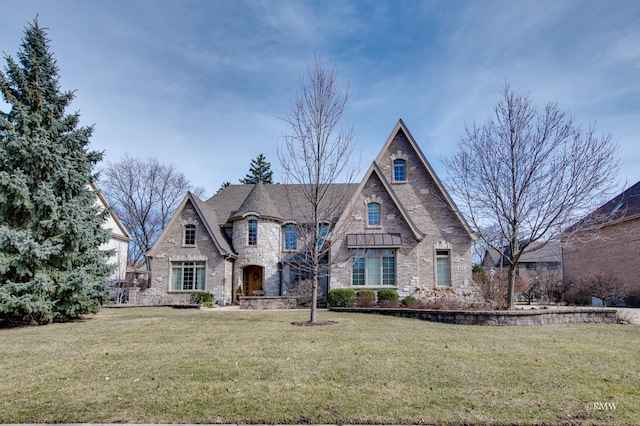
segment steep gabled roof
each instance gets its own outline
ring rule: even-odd
[[[576,230],[585,229],[598,228],[622,221],[634,219],[640,217],[640,181],[622,192],[612,199],[587,215],[564,232],[571,232]]]
[[[392,187],[381,171],[378,165],[374,161],[371,165],[355,191],[350,202],[350,206],[353,206],[357,201],[359,194],[361,194],[370,178],[374,174],[379,178],[382,183],[383,187],[393,202],[396,207],[400,212],[403,219],[409,227],[417,241],[421,241],[425,236],[417,227],[400,201]],[[345,219],[351,209],[346,209],[342,215],[341,220]]]
[[[445,201],[460,223],[473,240],[477,240],[477,236],[473,231],[433,169],[401,118],[397,123],[375,160],[375,163],[382,164],[385,159],[384,155],[388,151],[389,147],[399,132],[401,132],[405,135],[408,142],[419,158],[428,174],[435,183],[438,189],[441,193]]]
[[[207,207],[215,210],[217,214],[218,225],[223,226],[236,219],[248,213],[258,213],[263,217],[273,218],[283,221],[293,221],[308,214],[309,203],[305,201],[300,190],[301,186],[293,184],[267,184],[251,196],[253,200],[249,200],[250,195],[254,190],[254,185],[230,185],[210,198],[204,203]],[[342,193],[346,191],[347,197],[346,203],[358,184],[333,184],[327,189],[333,193]],[[338,218],[325,218],[330,221],[334,221]],[[329,199],[336,199],[339,197],[333,197],[329,194]],[[263,190],[263,194],[256,193]],[[264,201],[268,197],[269,203]],[[296,212],[295,216],[290,212]]]
[[[561,262],[562,257],[561,250],[561,244],[557,241],[551,241],[547,242],[538,242],[532,243],[528,249],[520,256],[518,263],[546,263],[550,262],[554,263]],[[489,248],[485,253],[483,263],[490,260],[492,266],[500,266],[501,258],[503,266],[508,265],[509,261],[505,258],[502,258],[499,252],[493,248]],[[503,249],[506,257],[510,256],[510,247],[506,244]]]
[[[120,219],[113,208],[112,210],[111,208],[110,215],[118,228],[119,228],[120,234],[112,233],[112,238],[120,239],[127,242],[132,241],[132,239],[128,231],[122,223]],[[108,201],[104,196],[102,192],[99,188],[96,183],[92,181],[91,183],[91,187],[96,193],[100,202],[101,202],[106,209],[111,207]]]
[[[210,208],[203,202],[190,192],[188,192],[165,227],[153,246],[144,256],[153,257],[157,250],[158,242],[164,240],[165,234],[175,226],[175,222],[180,218],[180,212],[183,211],[187,204],[191,203],[196,213],[203,224],[209,236],[221,255],[235,257],[235,254],[225,238],[222,234],[220,228],[216,225],[218,221],[215,210]]]

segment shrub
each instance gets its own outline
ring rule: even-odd
[[[388,301],[396,302],[400,299],[399,298],[398,292],[392,289],[382,289],[378,291],[378,300],[379,302]]]
[[[191,294],[190,299],[190,303],[193,304],[197,304],[201,305],[206,302],[211,302],[212,304],[214,298],[212,294],[207,292],[195,292]]]
[[[206,308],[210,308],[213,307],[213,302],[209,301],[205,301],[207,302],[203,302],[201,306]]]
[[[362,290],[358,290],[356,294],[356,298],[355,305],[359,307],[371,307],[375,306],[376,296],[374,290],[364,289]]]
[[[335,307],[347,307],[352,306],[356,298],[356,293],[353,289],[347,288],[343,289],[333,289],[328,292],[328,302],[330,306]]]
[[[412,304],[415,304],[413,303],[418,301],[417,300],[414,296],[406,296],[401,300],[401,304],[404,306],[408,306]]]

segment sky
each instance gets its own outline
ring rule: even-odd
[[[454,154],[467,125],[486,123],[506,84],[516,93],[529,93],[534,104],[541,107],[551,101],[574,116],[576,123],[586,127],[594,123],[601,134],[611,133],[620,158],[617,191],[640,181],[640,0],[544,0],[341,1],[91,0],[0,0],[0,51],[15,58],[27,24],[36,18],[46,30],[59,68],[62,89],[77,91],[70,111],[80,111],[82,125],[95,125],[90,148],[104,152],[106,162],[117,162],[126,154],[138,158],[154,157],[163,163],[175,165],[194,185],[204,187],[206,195],[213,195],[225,180],[235,184],[247,174],[252,159],[263,153],[271,164],[275,181],[282,181],[277,151],[289,129],[282,119],[289,112],[302,75],[319,57],[326,67],[337,66],[340,84],[353,92],[343,118],[356,133],[355,148],[364,174],[401,117],[439,177],[446,180],[447,172],[442,160]],[[8,112],[9,105],[0,102],[0,109]]]

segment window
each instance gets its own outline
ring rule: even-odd
[[[196,226],[193,224],[186,224],[188,225],[184,225],[184,245],[195,245],[196,241]]]
[[[250,219],[248,222],[248,245],[253,245],[253,246],[257,245],[258,224],[256,219]]]
[[[285,250],[297,250],[297,231],[295,225],[285,225]]]
[[[318,236],[319,234],[318,243],[318,248],[321,248],[323,244],[324,240],[324,238],[327,234],[328,233],[329,225],[325,223],[318,225]]]
[[[439,286],[451,286],[450,254],[449,250],[436,250],[436,284]]]
[[[357,286],[395,286],[396,282],[395,249],[371,249],[367,250],[361,249],[354,249],[352,252],[352,285]]]
[[[289,274],[289,285],[294,284],[300,281],[311,279],[311,273],[308,266],[304,265],[297,265],[293,264],[295,265],[290,265]]]
[[[401,159],[397,159],[393,161],[393,181],[398,182],[405,182],[406,180],[406,161]]]
[[[380,204],[378,203],[372,202],[367,204],[367,212],[368,226],[380,226]]]
[[[171,290],[178,291],[182,291],[205,290],[205,262],[201,262],[172,262],[171,279]]]
[[[525,265],[526,270],[530,271],[538,269],[537,268],[537,266],[535,262],[526,262]]]

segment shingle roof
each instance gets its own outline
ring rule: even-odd
[[[281,214],[275,206],[263,183],[259,182],[258,184],[253,185],[253,188],[247,196],[232,219],[241,217],[250,213],[256,213],[263,217],[282,220]]]
[[[301,217],[310,217],[309,202],[305,200],[301,185],[289,184],[259,184],[257,185],[230,185],[204,202],[205,208],[215,210],[219,225],[222,226],[246,213],[253,212],[265,217],[275,218],[284,221],[299,221]],[[358,185],[354,184],[332,184],[327,187],[328,193],[327,199],[332,200],[331,210],[340,214],[346,207]],[[331,221],[336,221],[338,216],[322,218]]]
[[[640,214],[640,181],[615,197],[593,212],[594,215],[610,218],[616,220],[635,216]]]

